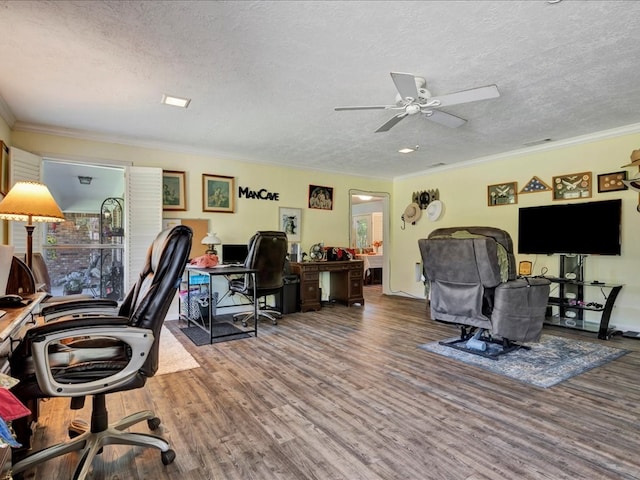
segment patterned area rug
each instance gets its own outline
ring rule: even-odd
[[[201,367],[198,363],[167,328],[163,325],[160,337],[159,358],[159,366],[155,376]]]
[[[624,355],[630,351],[598,344],[543,334],[539,343],[533,343],[527,344],[531,350],[520,349],[500,357],[497,361],[445,346],[435,342],[420,345],[419,348],[467,363],[526,383],[545,388],[550,387],[579,374],[607,363]]]

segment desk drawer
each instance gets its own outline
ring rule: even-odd
[[[319,278],[319,273],[317,270],[313,271],[308,271],[305,269],[302,274],[301,280],[304,282],[318,282]]]
[[[362,278],[363,276],[363,270],[359,269],[353,269],[349,271],[350,278]]]

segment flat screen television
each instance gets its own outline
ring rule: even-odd
[[[611,200],[520,208],[519,213],[518,238],[518,254],[573,254],[596,255],[621,255],[620,231],[621,223],[621,199]]]
[[[248,254],[248,244],[222,244],[221,255],[223,264],[243,264]]]

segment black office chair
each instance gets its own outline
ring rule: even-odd
[[[233,293],[240,293],[255,302],[259,302],[263,298],[263,303],[258,305],[258,317],[262,316],[271,320],[273,325],[277,325],[277,319],[283,315],[266,304],[266,296],[278,294],[284,285],[284,267],[288,245],[286,233],[277,231],[258,231],[250,240],[248,244],[248,255],[243,266],[256,270],[256,290],[257,298],[253,299],[253,288],[252,275],[244,275],[242,279],[234,279],[229,282],[229,290]],[[239,313],[234,315],[234,321],[241,317],[243,326],[247,325],[248,320],[254,316],[254,310],[250,312]]]
[[[163,464],[167,465],[174,460],[175,454],[166,441],[159,436],[124,431],[136,423],[146,420],[150,429],[155,431],[161,421],[149,410],[132,414],[109,426],[105,398],[106,394],[140,388],[145,385],[146,379],[154,375],[158,367],[158,353],[161,328],[180,281],[191,248],[192,230],[185,226],[177,226],[159,233],[148,251],[145,264],[138,279],[121,306],[117,315],[99,315],[88,318],[71,315],[31,328],[10,359],[12,375],[21,381],[11,391],[21,400],[32,403],[33,399],[53,397],[72,397],[72,408],[82,408],[85,396],[93,395],[93,405],[90,431],[85,432],[65,443],[58,444],[32,454],[14,464],[12,471],[15,475],[48,460],[73,451],[81,451],[80,461],[73,476],[74,480],[87,477],[93,458],[108,444],[122,444],[156,448],[160,450]]]

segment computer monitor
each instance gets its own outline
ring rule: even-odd
[[[222,255],[222,264],[243,264],[248,254],[248,244],[222,244],[221,257]]]

